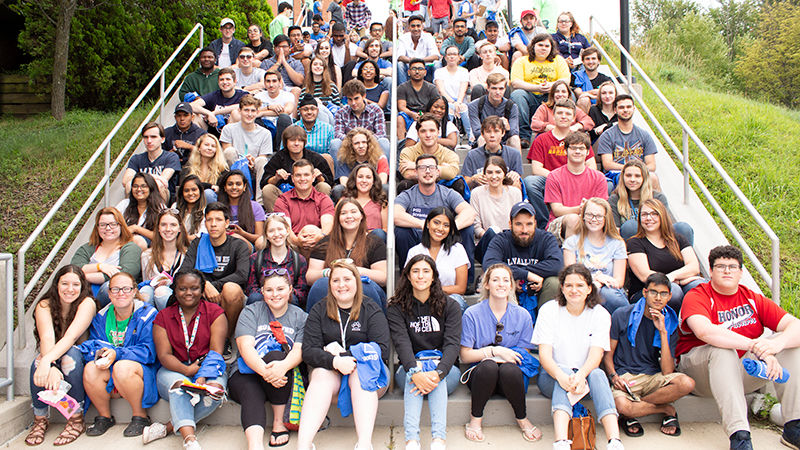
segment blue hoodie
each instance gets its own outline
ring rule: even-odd
[[[527,280],[528,271],[545,278],[558,275],[563,266],[563,253],[556,237],[548,232],[537,229],[529,247],[519,247],[514,242],[511,230],[506,230],[494,237],[491,241],[485,253],[482,266],[487,268],[496,263],[502,263],[507,265],[511,268],[515,281]]]
[[[109,312],[110,304],[99,311],[92,321],[89,333],[89,339],[79,345],[85,363],[94,361],[96,351],[102,348],[113,348],[116,352],[115,362],[122,360],[130,360],[140,363],[143,368],[144,389],[142,399],[142,408],[149,408],[156,404],[159,398],[156,385],[156,373],[160,365],[158,361],[152,333],[153,322],[158,312],[153,306],[139,300],[134,300],[134,310],[129,322],[122,347],[115,347],[107,341],[105,329],[106,317]],[[110,394],[114,388],[113,375],[109,379],[106,389]],[[88,395],[83,410],[87,410],[90,404]],[[113,374],[113,364],[111,370]]]

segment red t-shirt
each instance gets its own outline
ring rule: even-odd
[[[580,206],[581,200],[596,197],[607,199],[608,197],[606,178],[601,172],[587,167],[581,174],[574,174],[568,170],[566,165],[553,170],[547,177],[544,195],[544,199],[545,203],[560,203],[564,206],[569,207]],[[549,221],[552,221],[556,216],[550,211]]]
[[[542,163],[544,168],[550,171],[565,165],[567,161],[566,151],[563,144],[563,140],[558,140],[553,134],[551,130],[537,136],[530,148],[527,159],[538,161]],[[595,155],[590,145],[588,154],[586,158],[587,161],[595,157]]]
[[[437,19],[450,16],[450,5],[452,4],[452,0],[429,0],[429,4],[432,12],[432,17]]]
[[[298,234],[304,226],[310,224],[320,227],[321,223],[320,219],[323,214],[334,214],[335,208],[330,197],[312,188],[311,195],[304,200],[298,197],[294,188],[279,196],[274,205],[274,212],[281,212],[285,214],[290,218],[293,232]]]
[[[713,290],[711,283],[704,283],[693,289],[684,296],[680,313],[680,336],[676,351],[677,357],[688,352],[695,347],[707,344],[695,336],[686,322],[687,318],[696,315],[701,315],[710,319],[713,325],[722,325],[729,330],[752,339],[760,337],[763,333],[765,327],[775,331],[780,321],[787,312],[769,299],[741,285],[736,293],[732,295],[723,295]],[[747,352],[743,350],[737,350],[740,358]]]
[[[404,7],[405,11],[414,12],[419,11],[420,7],[420,0],[404,0]]]
[[[187,330],[190,338],[195,324],[195,317],[200,313],[200,320],[194,342],[187,355],[185,339],[179,311],[179,305],[176,303],[160,311],[154,320],[154,324],[164,328],[173,351],[173,355],[184,363],[195,360],[201,356],[207,354],[210,348],[210,326],[224,311],[219,305],[204,300],[200,302],[194,316],[186,318]]]

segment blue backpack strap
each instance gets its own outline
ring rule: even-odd
[[[510,42],[515,34],[519,34],[525,46],[529,45],[529,41],[527,37],[520,27],[514,27],[514,28],[510,30],[508,34],[509,40]]]

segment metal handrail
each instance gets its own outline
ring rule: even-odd
[[[203,26],[198,22],[178,46],[126,111],[82,168],[21,247],[17,253],[17,311],[19,322],[20,343],[24,343],[25,330],[24,315],[24,301],[31,293],[42,276],[101,191],[104,191],[103,206],[108,206],[111,176],[138,138],[138,130],[150,120],[158,109],[163,117],[165,100],[175,87],[203,47]],[[104,155],[104,175],[56,243],[30,280],[25,284],[25,256],[27,251],[63,205],[67,198],[102,154]],[[110,160],[111,142],[123,125],[154,86],[159,81],[160,97],[137,128],[112,164]],[[166,89],[165,87],[165,74],[167,69],[191,39],[199,30],[199,44]]]
[[[387,235],[387,280],[386,287],[389,294],[395,292],[395,262],[396,256],[395,252],[394,213],[393,206],[396,196],[397,150],[397,133],[398,129],[397,122],[398,111],[397,100],[391,102],[390,121],[390,147],[388,188]],[[394,20],[392,34],[393,42],[392,67],[398,68],[398,52],[400,24],[400,20]],[[397,92],[397,76],[392,76],[391,94],[396,100]],[[393,347],[390,347],[390,373],[394,374],[395,368],[393,352]],[[391,376],[391,385],[393,388],[394,377]]]
[[[773,302],[780,304],[780,247],[779,238],[757,210],[697,135],[631,55],[605,28],[595,17],[590,16],[590,34],[593,44],[601,53],[616,75],[625,82],[630,94],[641,106],[683,167],[683,204],[688,203],[690,188],[689,179],[691,178],[739,245],[762,279],[770,288]],[[689,139],[691,139],[721,177],[750,215],[771,241],[771,274],[763,265],[691,165],[689,161]],[[630,67],[635,69],[682,128],[682,145],[680,150],[646,104],[643,98],[631,88],[631,79],[623,74],[593,35],[594,25],[597,25],[626,58],[627,74],[631,73]]]
[[[0,253],[0,262],[5,262],[5,276],[6,290],[5,294],[6,308],[6,378],[0,378],[0,388],[5,387],[6,393],[7,401],[11,402],[14,398],[14,341],[13,337],[14,325],[14,311],[13,270],[13,255],[8,253]]]

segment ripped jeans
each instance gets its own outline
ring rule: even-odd
[[[67,393],[72,397],[82,406],[85,398],[85,393],[83,383],[83,373],[84,365],[82,353],[76,346],[72,346],[62,357],[55,361],[55,365],[62,372],[64,380],[71,384],[71,388]],[[30,376],[30,387],[32,400],[32,404],[35,416],[48,416],[49,406],[38,399],[38,393],[46,389],[34,384],[33,376],[35,371],[39,364],[38,356],[31,365]]]
[[[161,367],[158,371],[156,379],[159,396],[169,402],[171,416],[171,420],[175,433],[178,433],[180,428],[187,426],[196,427],[196,423],[214,412],[221,404],[222,400],[213,400],[208,396],[201,396],[200,400],[194,407],[190,402],[191,396],[183,391],[178,389],[173,390],[172,387],[178,380],[188,379],[184,375]],[[227,374],[214,379],[207,379],[206,383],[214,382],[226,389],[227,383]]]

